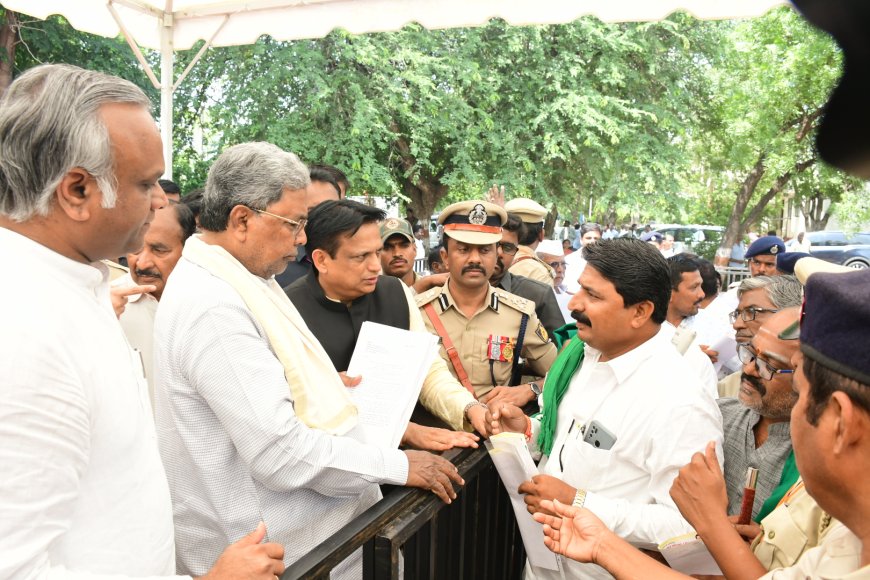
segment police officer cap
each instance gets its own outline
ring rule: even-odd
[[[507,220],[507,214],[504,209],[494,204],[480,200],[474,200],[455,203],[448,206],[438,215],[438,224],[443,225],[444,234],[458,241],[470,244],[483,245],[496,243],[501,241],[502,233],[502,227]]]
[[[515,198],[505,203],[504,209],[508,212],[516,214],[525,223],[536,224],[544,221],[548,211],[545,207],[531,199],[525,198]]]
[[[803,258],[810,257],[810,254],[805,252],[787,252],[776,255],[776,269],[784,274],[793,275],[797,261]]]
[[[390,217],[384,220],[380,226],[380,234],[382,242],[384,242],[390,237],[397,234],[403,236],[409,241],[413,243],[415,239],[412,232],[410,223],[404,219]]]
[[[823,366],[866,385],[870,385],[870,359],[865,352],[870,324],[870,302],[867,298],[867,289],[870,285],[870,269],[855,270],[846,272],[814,272],[807,278],[805,288],[805,300],[799,328],[800,347],[805,356],[811,358]],[[791,328],[785,330],[780,336],[790,332]]]
[[[783,240],[777,236],[765,236],[758,239],[750,245],[745,254],[746,259],[759,255],[775,255],[785,252],[785,245]]]

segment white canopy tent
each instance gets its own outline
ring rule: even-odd
[[[108,37],[124,35],[154,86],[161,91],[161,124],[167,173],[171,178],[172,158],[172,122],[173,92],[209,46],[251,45],[259,36],[267,34],[279,40],[323,37],[337,27],[356,34],[397,30],[414,21],[429,29],[475,26],[481,25],[496,17],[514,25],[553,24],[569,22],[590,14],[606,22],[653,21],[660,20],[681,9],[700,19],[720,19],[758,16],[777,6],[788,4],[783,0],[247,0],[2,0],[7,9],[43,19],[54,14],[63,15],[76,29]],[[173,51],[190,49],[201,38],[207,42],[180,77],[174,80]],[[139,50],[140,45],[161,51],[161,71],[159,81]]]

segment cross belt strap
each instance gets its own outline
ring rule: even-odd
[[[522,313],[521,322],[516,346],[512,363],[512,370],[510,382],[510,386],[515,386],[519,383],[522,374],[522,370],[519,364],[519,361],[524,343],[524,338],[529,318],[528,314]]]
[[[458,353],[443,324],[431,303],[427,303],[423,308],[434,327],[437,333],[441,339],[459,381],[476,399],[475,391],[462,364]]]

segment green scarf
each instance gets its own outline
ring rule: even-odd
[[[584,357],[584,342],[575,336],[558,356],[547,374],[543,391],[543,411],[541,415],[541,425],[538,440],[539,449],[546,455],[550,454],[554,441],[557,425],[558,407],[568,388],[572,377],[580,365]]]
[[[756,517],[755,521],[759,523],[776,508],[780,501],[796,482],[800,475],[796,466],[794,451],[792,450],[784,464],[780,482],[768,498],[763,504]]]

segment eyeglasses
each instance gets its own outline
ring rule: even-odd
[[[563,268],[567,265],[565,261],[555,261],[553,262],[549,262],[548,265],[554,269]]]
[[[778,309],[768,309],[751,306],[743,310],[739,310],[739,309],[729,313],[729,321],[734,325],[739,315],[744,322],[754,321],[756,318],[758,313],[768,313],[772,314],[781,311]]]
[[[771,365],[765,361],[758,358],[757,354],[751,346],[740,344],[737,349],[738,357],[743,364],[749,364],[754,361],[757,372],[760,377],[765,380],[772,380],[776,374],[791,374],[795,371],[791,369],[779,369]]]
[[[265,211],[253,208],[249,208],[256,212],[273,217],[283,221],[292,226],[291,231],[295,239],[304,229],[308,220],[304,219],[298,221]]]
[[[498,242],[496,245],[497,249],[501,250],[504,254],[511,255],[517,254],[518,249],[518,245],[506,242]]]

